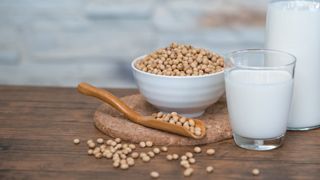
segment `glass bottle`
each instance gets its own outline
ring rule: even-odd
[[[288,125],[288,130],[307,130],[320,127],[320,0],[274,0],[269,3],[267,15],[266,30],[266,49],[274,49],[288,52],[294,55],[297,59],[295,75],[294,90],[294,94]]]

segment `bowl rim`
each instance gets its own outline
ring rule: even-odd
[[[148,55],[143,55],[141,56],[140,56],[134,59],[131,63],[131,67],[134,71],[150,76],[166,78],[171,79],[195,79],[209,77],[219,75],[224,73],[224,69],[221,71],[214,73],[204,75],[190,76],[175,76],[159,75],[147,72],[145,72],[136,68],[135,65],[136,62],[141,59],[147,56]]]

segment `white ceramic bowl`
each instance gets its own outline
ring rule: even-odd
[[[135,67],[135,63],[139,60],[145,56],[142,56],[135,59],[131,64],[133,74],[140,92],[144,96],[147,101],[156,107],[163,112],[176,112],[183,115],[187,117],[196,117],[202,115],[207,107],[218,101],[223,94],[225,89],[224,84],[224,72],[222,71],[217,73],[199,76],[173,76],[157,75],[145,72],[140,70]]]

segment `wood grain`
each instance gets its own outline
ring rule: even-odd
[[[97,160],[86,155],[87,148],[83,141],[78,145],[73,145],[72,140],[77,137],[83,140],[91,138],[106,137],[94,128],[92,119],[93,113],[100,103],[92,98],[81,95],[73,88],[35,87],[0,86],[0,179],[129,179],[150,179],[149,172],[153,170],[159,170],[162,179],[185,179],[182,174],[182,170],[177,161],[167,162],[163,153],[158,156],[149,163],[138,161],[134,167],[125,171],[112,168],[110,161],[105,159]],[[320,128],[307,132],[288,132],[286,138],[284,146],[276,150],[265,152],[257,152],[244,150],[235,146],[232,140],[229,140],[203,146],[203,150],[212,147],[216,149],[216,155],[212,157],[202,154],[196,156],[195,174],[190,179],[320,179]],[[193,147],[172,147],[168,151],[181,154],[187,151],[191,151]],[[109,90],[114,94],[120,96],[137,93],[136,90]],[[250,172],[252,168],[259,168],[262,174],[258,177],[252,176]],[[205,171],[206,165],[212,165],[215,169],[214,173],[209,175]]]

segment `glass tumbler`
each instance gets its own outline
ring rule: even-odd
[[[233,133],[234,140],[237,145],[243,148],[253,150],[270,150],[278,147],[282,145],[286,131],[287,124],[289,116],[293,90],[294,71],[296,62],[296,58],[292,55],[282,51],[262,49],[249,49],[247,50],[241,50],[228,54],[225,59],[225,76],[227,103],[230,121]]]

